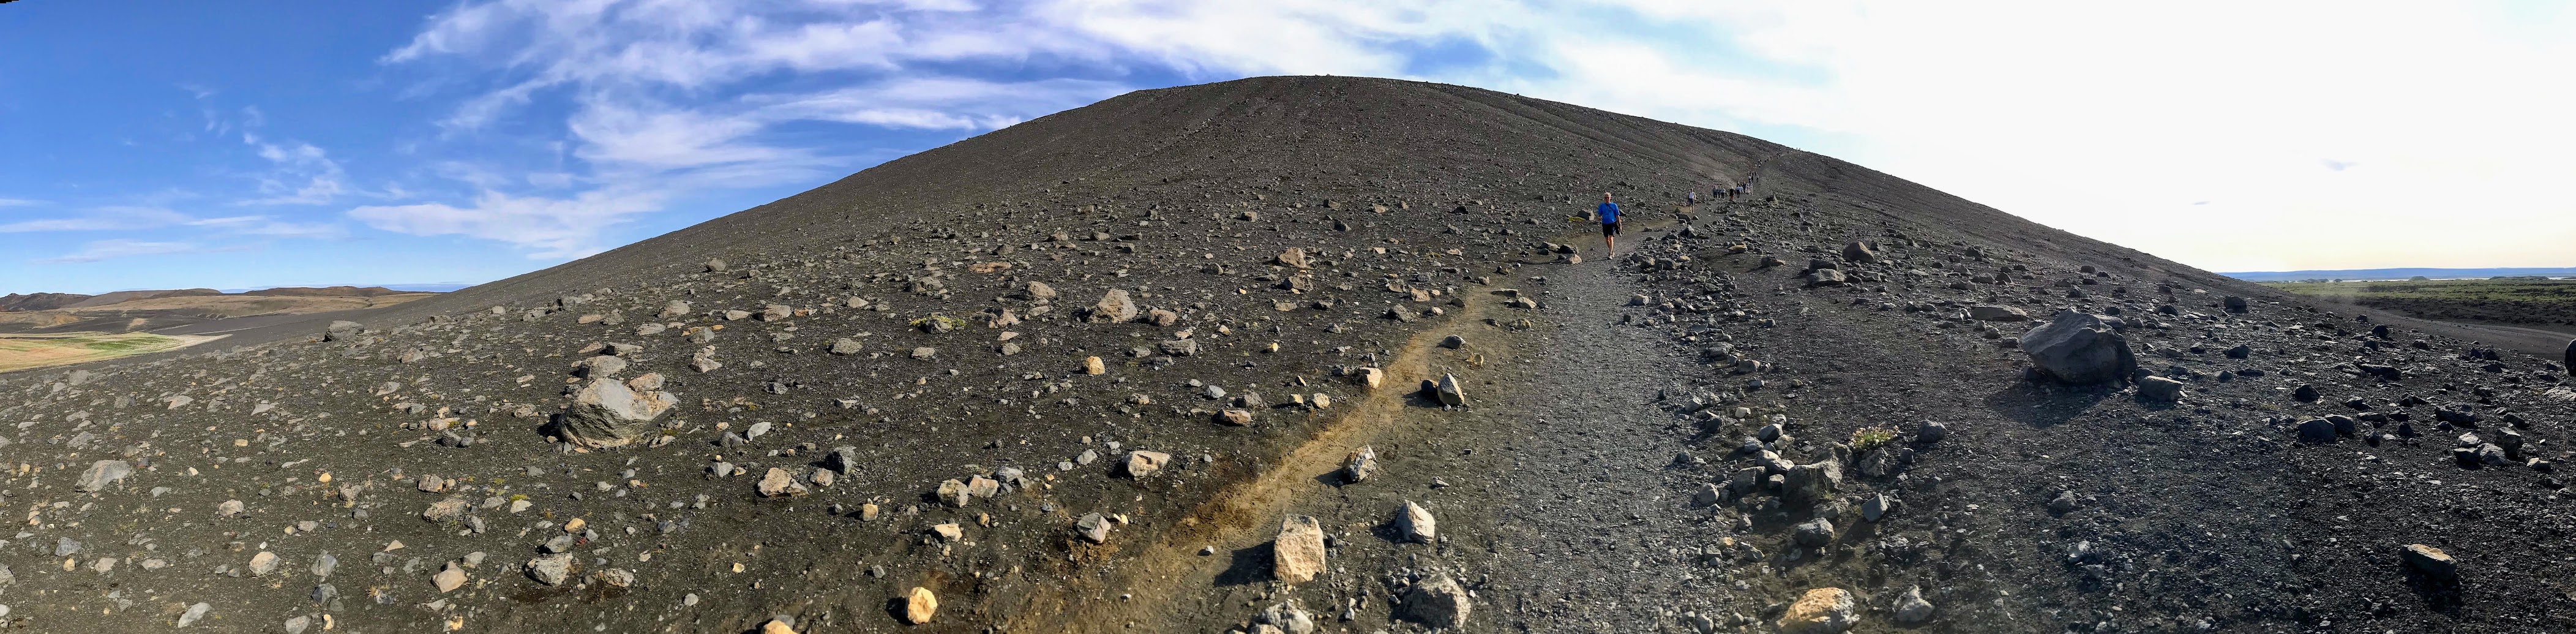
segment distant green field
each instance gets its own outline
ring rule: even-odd
[[[169,336],[144,333],[62,333],[39,335],[0,335],[0,372],[93,361],[178,349],[222,338],[222,336]]]
[[[2576,326],[2576,280],[2485,279],[2347,282],[2272,282],[2265,285],[2297,294],[2342,303],[2396,311],[2423,318],[2561,328]]]

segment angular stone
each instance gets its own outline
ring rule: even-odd
[[[1876,252],[1864,243],[1855,241],[1847,244],[1841,251],[1841,255],[1846,261],[1855,262],[1870,262],[1876,260]]]
[[[248,571],[253,576],[264,576],[277,570],[282,564],[280,558],[271,551],[261,551],[253,556],[248,563]]]
[[[916,625],[929,623],[935,616],[939,604],[934,592],[924,587],[914,587],[906,595],[904,616],[907,622]]]
[[[1290,247],[1279,254],[1274,260],[1278,265],[1302,269],[1310,268],[1308,257],[1304,249],[1296,247]]]
[[[2333,443],[2337,437],[2333,422],[2323,419],[2309,419],[2300,423],[2296,429],[2298,439],[2302,442],[2314,444]]]
[[[1923,598],[1920,586],[1912,587],[1893,604],[1893,618],[1898,625],[1909,626],[1924,623],[1931,619],[1935,611],[1935,606]]]
[[[1793,526],[1793,539],[1798,545],[1813,548],[1819,548],[1831,543],[1836,533],[1832,524],[1827,518],[1818,517]]]
[[[2184,383],[2165,377],[2151,375],[2142,378],[2138,383],[2138,387],[2140,395],[2150,399],[2162,401],[2173,401],[2182,398]]]
[[[94,492],[103,490],[113,486],[134,473],[133,465],[123,460],[98,460],[83,472],[76,482],[75,491]]]
[[[800,483],[786,469],[773,467],[767,471],[757,485],[757,492],[764,497],[771,497],[805,495],[808,491],[806,487]]]
[[[1463,406],[1465,402],[1464,391],[1460,380],[1453,374],[1444,374],[1434,387],[1435,395],[1441,404],[1449,406]]]
[[[1137,450],[1129,452],[1125,467],[1127,474],[1132,478],[1141,478],[1151,475],[1165,466],[1170,459],[1169,453]]]
[[[1855,601],[1850,593],[1839,588],[1819,588],[1807,591],[1789,606],[1775,624],[1781,634],[1835,634],[1846,631],[1858,624],[1860,618]]]
[[[2402,556],[2406,565],[2433,580],[2446,582],[2455,581],[2457,577],[2457,562],[2444,551],[2438,548],[2422,544],[2409,544],[2404,549]]]
[[[570,578],[574,563],[574,555],[570,553],[559,553],[531,559],[524,566],[524,571],[532,579],[549,586],[561,585]]]
[[[449,562],[442,570],[432,576],[432,580],[439,593],[451,592],[463,586],[468,579],[467,574],[456,562]]]
[[[1326,554],[1320,522],[1312,516],[1290,515],[1283,519],[1273,550],[1273,571],[1276,578],[1287,583],[1305,583],[1314,579],[1325,570]]]
[[[1394,518],[1394,525],[1401,540],[1424,543],[1429,543],[1436,538],[1437,528],[1436,519],[1428,510],[1415,502],[1408,500],[1397,511]]]
[[[1140,311],[1125,289],[1112,289],[1105,292],[1103,296],[1090,310],[1085,319],[1090,323],[1123,323],[1135,320]]]
[[[2138,365],[2125,337],[2115,332],[2114,322],[2100,316],[2065,310],[2057,314],[2050,323],[2026,333],[2019,339],[2018,347],[2026,352],[2034,365],[2042,374],[2060,382],[2080,385],[2125,380]]]
[[[1353,451],[1347,456],[1342,469],[1342,474],[1347,483],[1357,483],[1365,481],[1374,476],[1378,470],[1376,455],[1372,445],[1363,445]]]
[[[1442,573],[1413,585],[1406,593],[1402,608],[1404,618],[1435,628],[1454,631],[1465,627],[1473,605],[1468,593],[1450,574]]]
[[[555,430],[559,437],[580,447],[610,447],[630,444],[654,433],[658,429],[652,422],[675,407],[676,397],[666,392],[636,392],[623,383],[603,378],[592,380],[576,394],[571,407],[556,417]]]
[[[1094,512],[1086,514],[1079,518],[1075,526],[1076,533],[1085,539],[1096,544],[1106,543],[1111,527],[1109,521],[1099,513]]]

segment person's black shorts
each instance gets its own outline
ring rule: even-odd
[[[1619,222],[1601,223],[1602,232],[1605,237],[1615,236],[1619,234]]]

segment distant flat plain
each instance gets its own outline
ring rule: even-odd
[[[2420,280],[2325,282],[2269,282],[2265,285],[2313,298],[2404,313],[2419,318],[2469,324],[2504,326],[2576,334],[2576,280],[2556,279],[2500,278],[2490,279]]]

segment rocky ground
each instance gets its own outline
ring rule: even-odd
[[[1836,632],[2565,631],[2560,474],[2576,399],[2553,360],[2469,342],[2365,309],[2333,308],[2051,230],[1855,166],[1750,139],[1473,89],[1346,78],[1269,78],[1132,94],[893,162],[812,192],[562,267],[389,309],[292,339],[0,378],[0,503],[26,520],[0,547],[4,627],[40,631],[1105,632]],[[1630,204],[1619,253],[1568,216],[1606,189]],[[1683,206],[1682,193],[1750,178],[1753,197]]]

